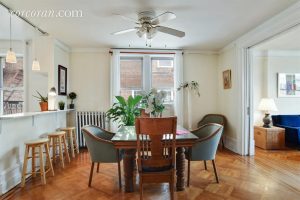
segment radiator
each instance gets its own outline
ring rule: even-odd
[[[77,138],[79,147],[81,148],[86,147],[85,140],[82,133],[82,127],[86,126],[87,125],[94,125],[100,127],[104,129],[108,128],[106,123],[106,119],[105,112],[97,111],[77,111],[76,114]]]

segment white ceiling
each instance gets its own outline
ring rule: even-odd
[[[300,26],[298,26],[273,38],[255,47],[255,50],[266,51],[279,50],[296,51],[300,51]]]
[[[56,38],[62,41],[72,47],[125,47],[145,48],[145,41],[137,37],[134,32],[122,35],[114,36],[109,33],[133,27],[133,23],[126,21],[113,13],[125,15],[129,17],[136,18],[136,12],[153,10],[158,14],[168,11],[174,12],[177,16],[177,18],[162,25],[167,26],[187,32],[185,38],[178,38],[160,33],[155,37],[152,43],[152,48],[178,48],[208,50],[218,50],[245,33],[299,0],[150,0],[62,0],[1,0],[6,4],[16,10],[47,10],[52,9],[57,11],[63,9],[69,10],[76,9],[82,9],[84,17],[80,18],[29,18],[29,20],[36,24]],[[7,24],[8,19],[1,8],[0,12],[1,16],[0,39],[7,39],[8,33]],[[30,31],[29,26],[21,25],[18,28],[15,23],[14,37],[17,38],[25,37],[22,32],[25,32],[26,37]]]

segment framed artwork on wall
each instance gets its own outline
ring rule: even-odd
[[[60,65],[58,65],[58,95],[67,95],[67,68]]]
[[[300,97],[300,73],[278,73],[278,97]]]
[[[223,71],[223,83],[224,89],[230,89],[232,85],[231,80],[231,70],[227,70]]]

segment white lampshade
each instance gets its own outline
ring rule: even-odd
[[[55,86],[54,88],[53,86],[50,90],[48,95],[51,96],[56,96],[57,95],[56,90]]]
[[[15,54],[10,47],[10,51],[9,49],[6,55],[6,62],[9,63],[17,63],[16,55]]]
[[[34,60],[33,61],[32,66],[32,70],[35,71],[40,71],[40,65],[38,60],[36,59]]]
[[[274,99],[270,98],[265,98],[261,99],[258,109],[259,110],[268,112],[271,111],[277,111],[277,109],[276,105],[274,101]]]

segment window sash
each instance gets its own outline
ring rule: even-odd
[[[25,93],[26,95],[25,86],[26,82],[25,81],[25,73],[26,73],[24,69],[24,55],[19,54],[18,56],[17,54],[17,58],[22,58],[23,60],[22,69],[23,67],[23,86],[21,87],[8,87],[4,86],[4,82],[3,84],[4,79],[3,68],[3,60],[5,60],[5,55],[1,55],[0,58],[1,59],[0,66],[0,115],[3,115],[4,113],[4,91],[23,91],[23,94],[22,99],[24,100],[19,102],[23,102],[22,111],[23,112],[24,112],[25,106]]]

